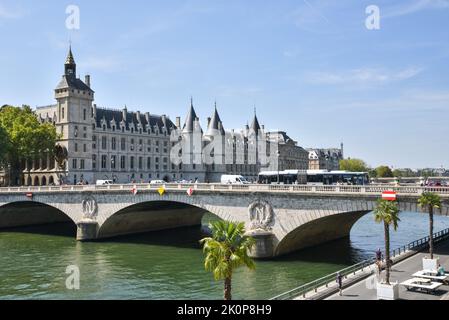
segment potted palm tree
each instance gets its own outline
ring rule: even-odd
[[[386,259],[385,268],[386,272],[385,281],[377,284],[377,295],[378,299],[387,300],[394,300],[398,299],[399,295],[399,286],[397,282],[392,284],[390,282],[390,270],[391,266],[390,253],[390,226],[394,226],[393,227],[396,232],[398,226],[399,218],[399,210],[398,205],[396,201],[392,201],[381,199],[380,198],[374,211],[375,221],[378,223],[383,223],[384,227],[385,247],[385,261]]]
[[[423,260],[423,270],[437,270],[439,263],[439,258],[434,259],[433,240],[433,235],[434,209],[441,209],[441,199],[439,195],[435,193],[430,192],[426,192],[421,195],[418,201],[418,205],[429,214],[429,252],[430,258],[426,256]]]
[[[248,253],[255,244],[255,240],[251,237],[245,235],[244,223],[236,223],[228,221],[220,221],[213,222],[210,226],[212,233],[212,237],[205,238],[200,241],[203,245],[203,250],[206,256],[204,264],[206,271],[212,272],[216,281],[224,280],[224,300],[231,300],[232,278],[233,272],[237,267],[245,266],[252,270],[255,269],[255,262],[249,257]]]

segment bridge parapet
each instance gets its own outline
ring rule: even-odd
[[[220,192],[241,192],[245,193],[250,192],[273,193],[292,193],[349,194],[374,194],[378,195],[387,190],[396,191],[398,195],[420,195],[424,192],[434,192],[444,197],[449,197],[449,187],[431,187],[409,186],[374,185],[358,186],[322,186],[300,185],[262,185],[250,184],[246,185],[206,184],[168,184],[122,184],[102,186],[91,185],[83,186],[57,186],[23,187],[12,187],[0,188],[0,194],[10,193],[45,192],[57,192],[116,191],[130,190],[135,187],[138,190],[157,190],[162,187],[167,190],[178,190],[185,191],[190,188],[201,191]]]

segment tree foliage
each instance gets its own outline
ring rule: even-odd
[[[398,227],[398,222],[400,221],[398,203],[395,201],[391,201],[380,199],[374,211],[374,216],[376,223],[384,223],[384,232],[386,267],[386,283],[390,284],[390,230],[390,226],[393,226],[394,230],[396,231]]]
[[[380,166],[376,168],[376,173],[378,178],[386,178],[393,177],[393,173],[389,166]]]
[[[255,244],[255,240],[251,237],[245,235],[244,223],[237,223],[226,221],[217,221],[210,225],[212,232],[212,237],[202,239],[203,249],[206,256],[204,265],[206,270],[213,273],[215,281],[221,280],[225,280],[224,291],[224,296],[225,300],[231,300],[231,283],[233,271],[241,266],[245,266],[251,269],[255,269],[254,261],[249,257],[248,252]]]
[[[55,144],[58,138],[55,127],[49,123],[40,123],[35,114],[29,106],[16,107],[14,106],[5,105],[0,108],[0,138],[7,141],[6,147],[1,149],[5,164],[9,165],[13,170],[20,171],[20,161],[27,160],[47,154],[52,155],[54,151]]]
[[[430,258],[433,259],[434,252],[433,251],[433,238],[434,216],[434,209],[441,209],[442,204],[441,202],[441,198],[438,194],[430,192],[424,192],[418,200],[418,204],[422,209],[427,211],[429,215],[429,250]]]
[[[343,170],[351,172],[367,172],[369,171],[369,167],[363,160],[353,158],[355,159],[345,159],[340,161],[340,169]]]

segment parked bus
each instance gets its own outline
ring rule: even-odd
[[[281,184],[296,184],[319,185],[365,185],[369,184],[369,178],[366,172],[329,171],[325,170],[287,170],[278,172],[274,171],[261,172],[259,175],[258,182],[262,184],[275,184],[279,182]]]

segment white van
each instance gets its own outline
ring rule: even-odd
[[[114,184],[113,183],[113,181],[111,180],[97,180],[96,183],[97,186],[110,185]]]
[[[243,176],[239,175],[222,175],[221,178],[221,183],[224,184],[249,184],[249,183]]]

